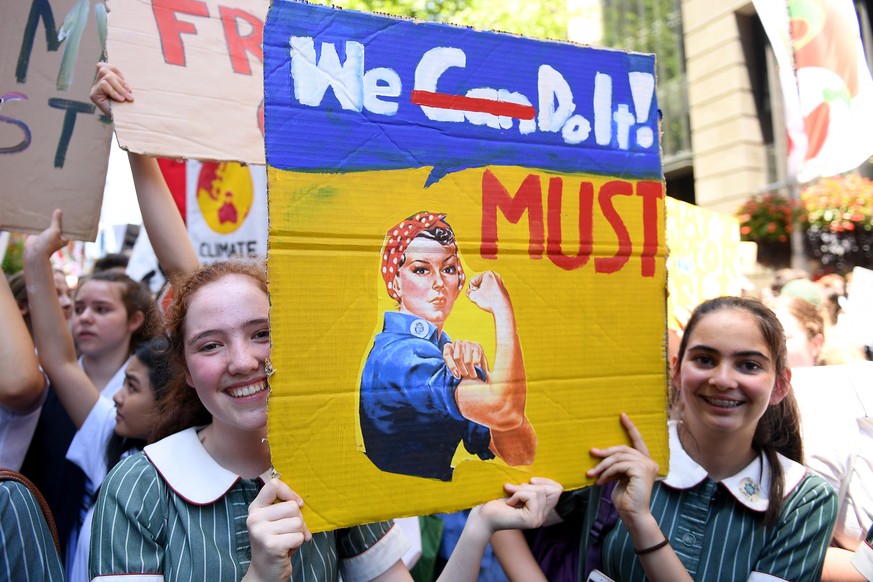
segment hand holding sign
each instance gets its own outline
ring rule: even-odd
[[[52,214],[50,225],[38,235],[33,236],[29,236],[25,242],[26,255],[33,256],[46,256],[50,257],[53,253],[67,245],[69,241],[62,236],[62,209],[55,209]]]
[[[133,102],[133,96],[131,87],[126,83],[123,76],[119,70],[105,62],[102,62],[97,64],[97,76],[94,84],[91,89],[90,96],[93,103],[108,117],[112,117],[110,105],[112,101],[121,102]]]
[[[249,571],[243,579],[256,579],[260,580],[277,579],[287,579],[291,577],[291,557],[304,542],[312,538],[300,512],[304,501],[290,487],[278,479],[273,479],[266,483],[250,506],[246,525],[251,539],[252,555]]]
[[[504,487],[505,491],[511,495],[507,498],[493,501],[481,506],[481,514],[489,523],[494,531],[509,529],[528,529],[542,526],[550,513],[556,505],[563,488],[560,484],[550,479],[533,477],[530,482],[517,485],[508,483]]]

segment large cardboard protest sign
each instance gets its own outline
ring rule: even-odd
[[[732,216],[699,207],[667,196],[666,201],[666,240],[669,251],[667,260],[668,280],[668,328],[678,331],[682,330],[693,309],[702,301],[724,295],[740,295],[741,289],[740,233],[738,220]]]
[[[623,410],[636,421],[660,465],[666,468],[665,263],[663,195],[655,96],[654,57],[404,20],[279,0],[273,2],[265,28],[265,118],[270,226],[268,258],[273,348],[268,434],[276,470],[304,498],[306,523],[314,532],[383,518],[457,509],[503,495],[502,483],[526,481],[531,475],[549,476],[572,488],[586,484],[585,471],[594,464],[588,449],[627,441],[618,419]]]
[[[109,31],[107,49],[109,62],[121,70],[134,91],[136,101],[115,106],[113,112],[116,132],[122,147],[134,152],[169,157],[264,164],[262,43],[263,23],[269,3],[265,0],[109,0]]]
[[[112,130],[110,122],[98,112],[88,97],[106,30],[106,16],[103,4],[69,0],[22,0],[3,3],[0,30],[0,174],[0,227],[7,230],[29,233],[39,232],[48,226],[52,210],[60,206],[64,211],[63,232],[68,238],[94,241],[97,233]]]

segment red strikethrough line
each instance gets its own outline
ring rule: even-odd
[[[416,105],[445,109],[487,113],[497,116],[504,116],[524,120],[531,120],[535,118],[536,112],[533,106],[481,98],[470,97],[417,90],[411,90],[410,101]]]

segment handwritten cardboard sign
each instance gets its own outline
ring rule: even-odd
[[[108,61],[121,70],[134,91],[135,102],[116,105],[113,110],[116,132],[122,147],[134,152],[167,157],[264,164],[262,42],[263,24],[269,3],[265,0],[109,0]]]
[[[88,96],[103,48],[101,38],[105,38],[106,14],[102,3],[77,2],[73,0],[28,0],[4,3],[0,34],[4,48],[0,62],[0,173],[0,229],[36,234],[48,226],[52,210],[60,206],[64,211],[64,235],[72,239],[95,241],[97,233],[112,130],[109,121],[96,110]]]

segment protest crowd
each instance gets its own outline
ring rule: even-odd
[[[603,442],[579,456],[590,455],[589,486],[571,491],[544,475],[505,485],[505,496],[465,510],[310,532],[303,515],[305,492],[295,491],[274,471],[267,431],[271,335],[267,269],[262,260],[236,258],[202,265],[156,158],[130,152],[128,158],[145,229],[167,283],[158,294],[128,275],[123,255],[105,256],[71,289],[52,257],[70,242],[63,237],[64,212],[58,207],[44,231],[25,238],[22,272],[7,274],[0,286],[0,580],[137,581],[181,580],[314,581],[358,580],[603,581],[609,580],[804,581],[873,581],[873,419],[852,409],[823,383],[845,381],[845,393],[870,378],[873,347],[859,343],[852,331],[852,278],[787,269],[774,271],[770,287],[690,304],[667,354],[669,388],[668,467],[659,467],[633,417],[623,413],[615,420],[627,437],[622,443]],[[385,318],[406,328],[428,319],[440,330],[444,320],[414,302],[415,277],[426,276],[427,253],[440,255],[440,285],[461,289],[506,332],[492,370],[483,371],[481,345],[458,341],[440,346],[445,379],[434,392],[448,389],[456,412],[445,460],[418,476],[451,481],[449,462],[460,441],[483,459],[499,458],[512,466],[532,465],[537,436],[524,412],[524,393],[499,394],[500,411],[511,410],[513,423],[493,413],[471,387],[527,386],[510,296],[497,273],[463,273],[454,234],[443,216],[407,218],[422,223],[384,246],[384,262],[398,265],[383,280],[400,313]],[[135,102],[137,91],[115,66],[100,62],[90,100],[110,119],[117,104]],[[370,402],[374,439],[393,425],[384,419],[385,402]],[[396,450],[388,448],[379,462],[388,468],[401,465]]]
[[[864,580],[851,564],[855,552],[868,552],[873,500],[860,480],[873,478],[869,418],[858,419],[857,438],[830,447],[802,437],[800,410],[791,385],[792,369],[866,361],[865,347],[850,341],[841,307],[852,286],[836,274],[813,282],[806,272],[779,270],[762,298],[725,297],[704,302],[688,318],[671,362],[670,472],[663,481],[632,418],[620,417],[632,446],[607,444],[592,450],[594,486],[561,494],[560,484],[538,477],[523,485],[506,485],[507,497],[460,513],[421,517],[418,526],[443,535],[417,558],[426,568],[401,561],[409,546],[399,526],[386,522],[310,535],[300,513],[302,498],[271,474],[269,445],[264,443],[269,345],[268,307],[264,265],[240,260],[200,265],[154,158],[129,154],[144,224],[171,284],[170,298],[159,307],[149,291],[108,257],[72,290],[52,267],[51,256],[67,242],[61,235],[62,213],[57,209],[47,230],[26,240],[23,273],[13,274],[0,288],[3,326],[0,455],[4,467],[25,476],[2,481],[3,562],[8,579],[101,579],[207,579],[213,571],[230,572],[228,579],[275,580],[384,579],[419,579],[544,580],[595,579],[601,570],[617,580],[752,580],[758,575],[787,580]],[[109,116],[112,103],[135,98],[118,70],[101,63],[91,99]],[[690,511],[706,515],[705,538],[690,542],[677,516]]]

